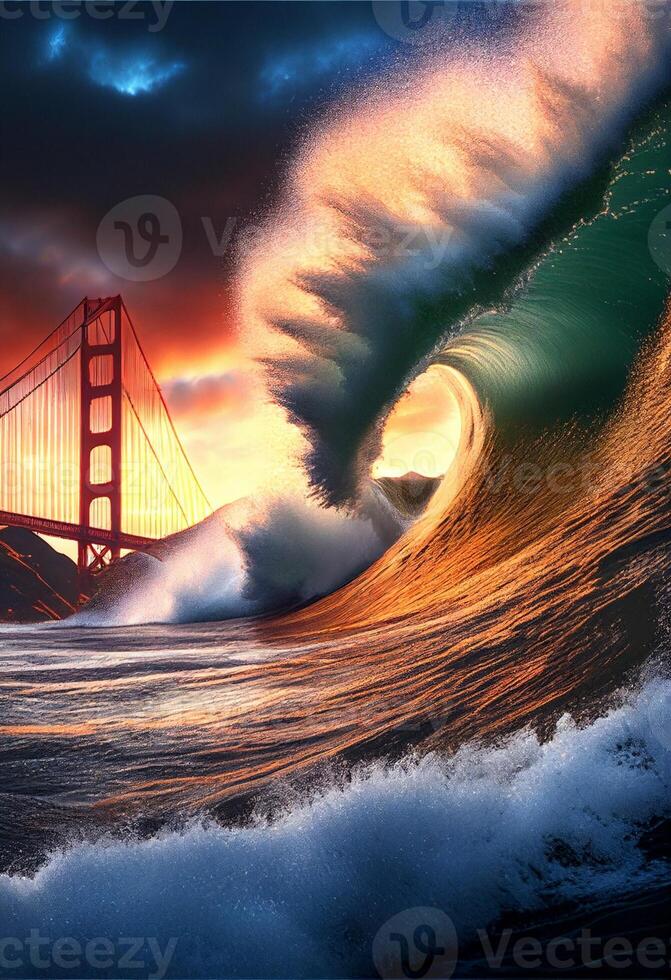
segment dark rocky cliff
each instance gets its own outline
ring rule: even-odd
[[[36,534],[22,528],[1,528],[0,533],[0,622],[38,622],[63,618],[73,612],[77,602],[78,594],[77,572],[75,563],[66,556],[58,552]]]

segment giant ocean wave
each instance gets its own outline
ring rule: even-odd
[[[502,307],[544,250],[607,206],[607,188],[584,184],[617,148],[632,117],[667,79],[668,23],[663,9],[653,16],[643,6],[570,3],[539,5],[510,35],[465,46],[442,37],[440,50],[413,65],[393,69],[351,106],[335,112],[307,138],[291,169],[281,205],[241,260],[240,311],[243,331],[268,367],[270,392],[308,439],[307,465],[312,484],[329,503],[352,503],[374,460],[383,418],[427,357],[451,335],[462,330],[467,344],[473,329],[467,324],[478,311]],[[558,330],[542,345],[545,324],[515,323],[504,352],[480,342],[477,352],[506,383],[508,360],[525,360],[525,347],[541,344],[540,355],[556,363],[573,343]],[[658,177],[653,194],[663,196]],[[573,327],[587,335],[588,323]],[[577,200],[569,192],[583,186]],[[558,287],[571,292],[571,281]]]
[[[286,476],[283,496],[238,504],[133,572],[133,580],[59,628],[8,637],[0,716],[12,777],[11,812],[41,844],[42,867],[0,877],[0,895],[14,934],[47,920],[58,934],[180,936],[172,971],[177,976],[370,976],[371,941],[386,919],[409,906],[439,906],[453,918],[461,941],[510,912],[596,908],[626,888],[645,896],[668,874],[668,858],[650,843],[669,810],[668,610],[671,557],[671,323],[667,306],[670,263],[658,217],[669,201],[671,108],[664,90],[669,39],[666,7],[570,2],[516,11],[494,52],[482,40],[433,50],[360,92],[356,107],[338,107],[303,141],[276,212],[240,259],[240,318],[277,411],[267,433],[269,462]],[[451,391],[461,421],[454,459],[424,511],[411,521],[371,473],[388,417],[410,383],[428,369]],[[44,774],[54,756],[60,760],[56,784],[44,791]],[[72,844],[71,825],[90,842]]]
[[[589,439],[622,398],[642,346],[661,321],[669,280],[649,249],[648,230],[668,198],[668,110],[662,102],[634,121],[668,81],[669,24],[667,8],[571,2],[543,5],[515,14],[502,37],[452,45],[445,36],[416,62],[402,61],[359,95],[356,106],[335,107],[306,137],[290,169],[281,202],[240,256],[239,309],[241,334],[254,352],[274,410],[264,433],[270,483],[285,489],[222,511],[219,522],[171,553],[170,561],[151,563],[132,594],[78,616],[83,626],[254,615],[300,604],[333,591],[378,559],[400,535],[412,550],[415,535],[370,477],[387,418],[410,383],[430,365],[446,367],[441,376],[461,407],[461,442],[441,497],[446,517],[479,452],[493,440],[499,452],[536,453],[529,445],[542,436],[575,465],[577,452],[594,449]]]

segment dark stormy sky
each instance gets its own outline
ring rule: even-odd
[[[198,443],[196,417],[222,411],[240,423],[254,408],[246,403],[244,378],[235,361],[235,318],[231,296],[235,235],[262,216],[272,202],[293,148],[313,118],[348,87],[380,68],[399,46],[378,25],[370,2],[321,2],[21,3],[0,3],[0,87],[3,103],[0,119],[0,375],[14,365],[84,297],[122,293],[175,414],[188,416],[186,438],[195,457],[206,452]],[[183,234],[180,258],[167,275],[137,282],[111,271],[101,258],[96,240],[100,223],[112,208],[137,195],[157,195],[170,201],[178,211]],[[231,244],[214,255],[203,220],[218,239],[236,218]]]
[[[411,56],[412,45],[381,24],[387,14],[398,19],[401,3],[375,4],[368,2],[214,2],[24,3],[2,0],[0,18],[0,375],[14,365],[84,297],[122,293],[190,452],[216,502],[221,503],[240,489],[219,472],[222,451],[251,466],[254,408],[239,351],[232,294],[236,234],[263,216],[275,199],[282,176],[300,138],[335,101],[351,98],[361,83]],[[183,241],[165,275],[125,275],[122,231],[109,232],[115,217],[136,228],[142,209],[124,213],[130,198],[159,195],[175,210]],[[228,246],[214,250],[209,242],[232,228],[230,219],[236,219]],[[442,5],[410,4],[412,17]]]
[[[211,218],[210,230],[219,237],[231,217],[238,218],[237,230],[268,206],[294,143],[309,120],[345,86],[386,58],[395,44],[377,25],[370,3],[294,2],[182,2],[170,4],[4,4],[0,21],[0,87],[4,94],[1,120],[0,327],[5,365],[61,318],[83,296],[122,291],[135,316],[152,361],[159,366],[210,347],[215,333],[226,333],[231,319],[228,297],[233,248],[214,256],[201,218]],[[138,284],[113,276],[101,261],[96,246],[97,225],[109,210],[124,199],[147,194],[165,196],[180,212],[183,231],[182,256],[168,276]]]

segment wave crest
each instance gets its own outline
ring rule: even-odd
[[[359,97],[357,107],[340,109],[307,139],[289,175],[281,205],[242,260],[240,307],[245,331],[266,366],[271,395],[311,440],[306,464],[313,485],[329,503],[352,502],[378,453],[381,421],[430,350],[474,305],[473,279],[486,273],[491,302],[510,284],[510,269],[495,279],[498,259],[530,241],[544,218],[566,190],[589,173],[604,150],[622,135],[622,127],[662,78],[666,32],[633,4],[620,7],[616,17],[607,5],[572,2],[530,13],[512,37],[471,44],[460,56],[443,51],[410,67],[402,66]]]

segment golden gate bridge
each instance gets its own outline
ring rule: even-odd
[[[152,542],[193,525],[211,513],[211,507],[191,467],[121,296],[92,300],[86,298],[20,364],[0,378],[0,523],[78,542],[78,567],[83,592],[96,574],[127,550],[143,550]]]

